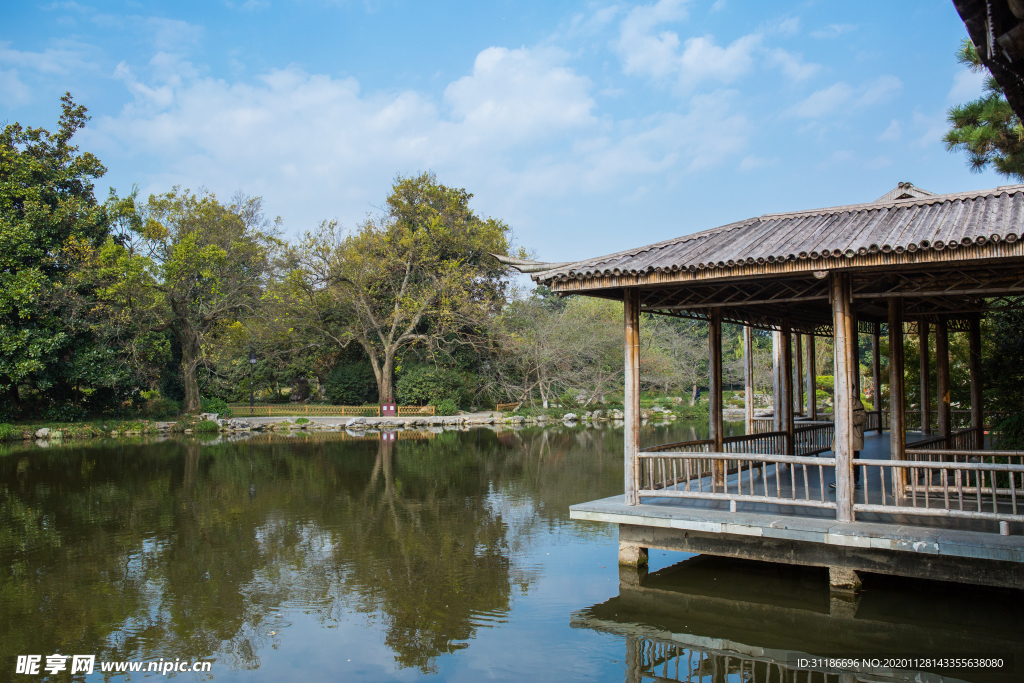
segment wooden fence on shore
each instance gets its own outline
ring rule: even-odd
[[[228,405],[235,417],[255,416],[260,417],[289,416],[346,416],[379,417],[381,413],[379,405],[361,406],[347,406],[304,404],[257,404],[250,409],[250,404],[237,403]],[[397,415],[402,417],[421,416],[435,416],[435,406],[397,406]]]

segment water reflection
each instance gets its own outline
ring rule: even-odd
[[[1020,592],[866,575],[865,590],[854,602],[829,595],[826,570],[699,556],[653,573],[622,567],[618,596],[573,615],[572,626],[621,636],[624,640],[626,682],[648,679],[687,682],[810,683],[988,681],[1020,681],[1020,669],[943,672],[895,669],[879,666],[828,666],[817,661],[822,656],[850,659],[891,655],[925,657],[996,656],[1015,661],[1013,667],[1024,666],[1024,638],[1018,626],[1024,598]]]
[[[374,435],[261,436],[239,441],[185,441],[13,450],[0,460],[0,653],[0,672],[11,666],[19,653],[95,653],[98,660],[152,660],[162,657],[214,658],[220,667],[236,671],[256,671],[273,652],[298,608],[327,628],[357,617],[382,635],[397,667],[436,673],[438,658],[465,648],[479,630],[505,622],[515,596],[530,592],[541,570],[517,559],[539,530],[566,523],[567,506],[598,495],[611,495],[621,488],[621,431],[555,428],[512,433],[444,431],[423,439]],[[609,530],[581,525],[575,533],[605,537]]]

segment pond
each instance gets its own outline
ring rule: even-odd
[[[95,654],[95,673],[74,680],[103,680],[99,662],[212,662],[210,673],[169,673],[181,680],[253,681],[358,680],[638,681],[665,662],[675,661],[676,671],[655,674],[666,680],[775,680],[722,659],[722,648],[765,647],[788,653],[889,646],[896,637],[917,653],[942,654],[975,621],[981,635],[997,634],[994,649],[1011,656],[1020,652],[1019,628],[1003,629],[1023,607],[1019,595],[973,590],[954,600],[949,590],[880,581],[871,586],[864,603],[843,612],[830,605],[826,580],[815,571],[737,564],[652,550],[650,576],[620,575],[614,527],[568,520],[568,506],[622,491],[622,429],[609,426],[439,433],[266,435],[229,442],[192,440],[9,448],[0,460],[0,679],[46,681],[47,677],[14,674],[18,656],[64,654]],[[681,423],[642,430],[642,445],[706,437],[706,425]],[[51,680],[70,680],[70,665]],[[989,675],[961,680],[1018,680]]]

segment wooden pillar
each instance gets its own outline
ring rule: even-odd
[[[639,322],[640,300],[638,288],[626,288],[624,298],[625,356],[624,363],[624,415],[625,423],[624,446],[625,474],[625,500],[627,505],[635,505],[640,502],[636,494],[639,480],[638,464],[640,416],[640,373],[639,358],[640,336]]]
[[[773,431],[780,431],[783,429],[782,420],[782,396],[783,392],[782,387],[782,349],[781,332],[777,330],[772,330],[772,383],[773,405]]]
[[[796,332],[795,337],[794,362],[795,361],[794,381],[795,387],[795,411],[801,414],[805,414],[803,370],[803,353],[802,334]]]
[[[853,390],[850,364],[852,358],[850,332],[850,295],[849,277],[846,273],[829,272],[834,336],[834,423],[835,435],[833,449],[836,462],[835,470],[836,488],[836,519],[840,522],[853,522],[852,439],[852,404]]]
[[[720,308],[715,308],[711,311],[709,330],[709,437],[714,443],[712,448],[714,452],[719,453],[723,452],[723,423],[722,414],[723,410],[722,389],[722,313]],[[725,463],[721,461],[713,461],[713,477],[715,486],[724,485],[725,481]]]
[[[880,370],[881,366],[879,355],[880,345],[880,323],[876,322],[873,324],[872,337],[872,377],[874,402],[874,408],[878,413],[879,417],[878,426],[878,433],[881,434],[884,429],[881,417],[881,387],[880,382],[881,374]]]
[[[929,333],[929,324],[923,320],[918,322],[919,346],[920,390],[921,418],[921,432],[925,435],[931,434],[930,393]]]
[[[936,325],[936,359],[937,381],[937,398],[938,402],[937,417],[938,434],[948,439],[951,431],[950,395],[949,372],[948,327],[946,319],[940,319]]]
[[[849,317],[847,318],[850,338],[850,360],[851,384],[853,391],[853,396],[861,397],[860,374],[859,330],[857,314],[853,311],[851,306]]]
[[[969,317],[969,355],[971,406],[971,426],[974,431],[974,448],[978,450],[984,450],[984,422],[983,399],[983,387],[981,367],[981,336],[980,317],[976,314]]]
[[[751,434],[754,432],[753,424],[754,410],[754,378],[753,345],[752,328],[745,325],[743,333],[744,368],[745,376],[745,389],[744,393],[745,399],[745,434]]]
[[[807,336],[807,367],[806,386],[807,400],[806,415],[812,420],[817,420],[816,389],[816,369],[815,346],[815,336],[812,334]]]
[[[782,348],[782,383],[783,401],[782,430],[787,433],[786,455],[794,455],[794,420],[793,391],[793,360],[792,335],[789,317],[783,319],[781,332]]]
[[[888,322],[890,387],[889,392],[890,426],[890,459],[895,460],[905,460],[904,373],[903,320],[903,300],[897,297],[889,298]]]

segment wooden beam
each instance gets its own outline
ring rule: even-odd
[[[816,368],[815,345],[815,339],[813,335],[807,335],[807,364],[806,387],[807,398],[806,415],[812,420],[817,420],[816,389]]]
[[[640,415],[640,366],[639,359],[640,337],[640,305],[638,288],[625,289],[624,305],[625,356],[624,361],[624,420],[625,500],[627,505],[635,505],[640,502],[637,495],[638,485],[638,466]]]
[[[782,405],[783,409],[782,422],[782,428],[787,434],[786,455],[794,455],[794,423],[793,384],[793,348],[792,341],[793,337],[788,318],[784,318],[780,334],[782,342],[782,375],[783,383],[782,387],[783,395]]]
[[[981,358],[981,335],[980,316],[974,315],[969,318],[969,355],[971,402],[971,425],[975,434],[974,448],[978,450],[984,449],[984,423],[983,400],[983,388]]]
[[[880,382],[881,374],[880,370],[881,366],[879,354],[880,350],[880,323],[874,322],[872,328],[872,373],[873,401],[875,411],[881,411],[881,387]],[[881,418],[880,413],[878,434],[881,434],[884,429]]]
[[[851,381],[850,318],[850,287],[848,274],[831,271],[829,275],[832,303],[834,338],[834,441],[836,492],[836,518],[838,522],[846,523],[854,521],[853,508],[852,452],[853,387]]]
[[[920,393],[921,415],[921,429],[923,435],[931,435],[930,390],[929,332],[929,325],[926,321],[918,322],[919,354]]]
[[[753,341],[752,328],[748,326],[744,326],[743,331],[743,342],[745,385],[745,400],[744,404],[745,408],[745,434],[753,434],[754,400],[754,382]]]
[[[904,402],[904,358],[903,335],[903,303],[901,299],[889,299],[888,312],[889,361],[890,452],[891,460],[905,460],[905,425]],[[903,487],[900,481],[896,486],[897,498],[902,497]],[[899,468],[899,473],[905,473],[905,469]]]
[[[947,322],[943,319],[936,324],[936,359],[937,381],[937,396],[938,402],[937,419],[938,435],[949,438],[951,431],[949,366],[948,329]]]

